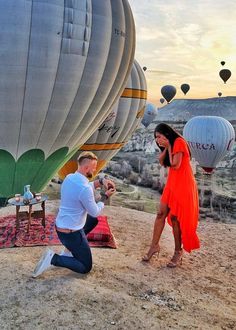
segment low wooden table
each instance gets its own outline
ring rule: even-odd
[[[27,231],[28,233],[31,223],[32,216],[34,218],[42,218],[42,224],[45,228],[45,203],[48,198],[48,196],[46,195],[42,195],[40,200],[36,200],[35,198],[31,199],[29,204],[24,204],[23,201],[23,196],[20,197],[20,201],[16,202],[15,198],[8,199],[8,203],[16,207],[16,228],[19,229],[20,219],[22,216],[26,216],[28,218]],[[36,210],[32,213],[33,207],[33,206],[38,204],[42,205],[41,206],[41,210]],[[23,211],[19,211],[21,207],[28,207],[28,212]]]

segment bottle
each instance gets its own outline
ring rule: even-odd
[[[30,200],[33,199],[34,196],[33,195],[31,191],[30,190],[30,185],[26,185],[25,187],[24,185],[24,191],[23,200],[24,204],[29,204]]]

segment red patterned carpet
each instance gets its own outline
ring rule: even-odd
[[[16,230],[15,222],[15,218],[14,214],[9,216],[1,217],[0,220],[0,248],[21,247],[43,245],[47,246],[52,245],[57,245],[61,244],[57,236],[54,223],[55,221],[55,215],[47,215],[46,220],[46,227],[44,228],[41,223],[41,220],[32,219],[30,229],[28,234],[27,231],[27,220],[20,220],[20,228]],[[88,236],[89,243],[91,247],[104,247],[117,248],[116,244],[115,239],[112,233],[108,224],[106,216],[99,216],[98,218],[99,222],[95,229],[91,232]]]

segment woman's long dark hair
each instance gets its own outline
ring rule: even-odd
[[[172,149],[174,144],[174,143],[177,138],[180,137],[184,139],[181,134],[168,125],[164,123],[161,123],[157,125],[154,131],[154,137],[156,140],[156,133],[159,133],[163,135],[169,140]],[[165,167],[170,166],[170,163],[169,154],[167,151],[164,159],[163,164]],[[161,146],[156,142],[157,146],[162,152],[165,148]],[[190,153],[190,150],[189,151]]]

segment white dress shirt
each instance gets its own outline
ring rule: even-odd
[[[82,229],[84,226],[86,221],[87,213],[93,217],[97,217],[101,212],[104,207],[104,203],[100,202],[96,203],[94,196],[94,187],[93,183],[89,183],[89,180],[85,176],[78,172],[67,175],[62,184],[61,189],[61,202],[58,214],[56,220],[56,227],[61,228],[76,230]]]

